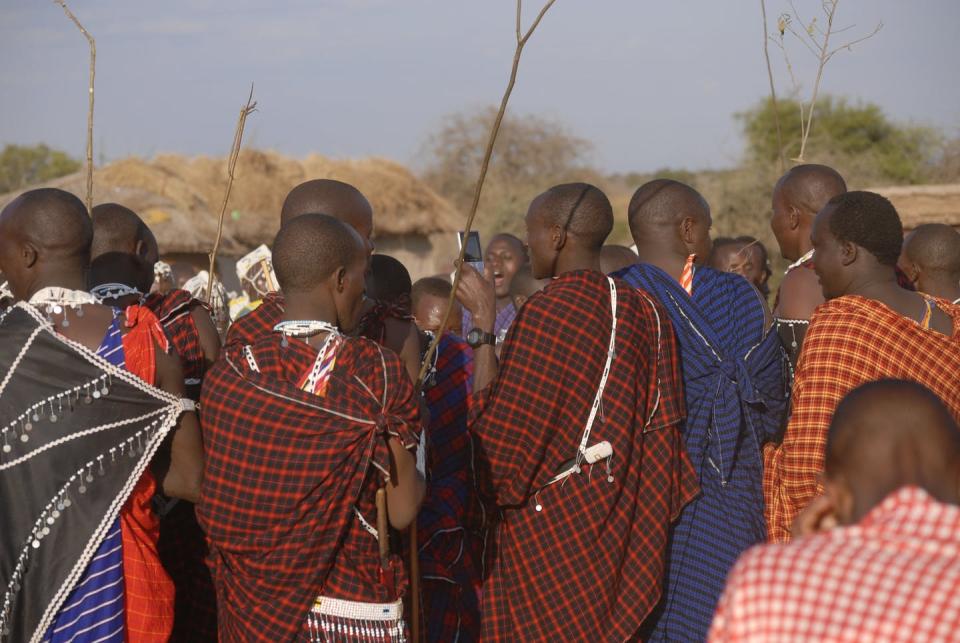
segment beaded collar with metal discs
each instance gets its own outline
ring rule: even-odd
[[[292,320],[281,322],[275,325],[273,331],[283,335],[282,346],[287,347],[289,344],[287,337],[291,337],[305,340],[324,332],[330,333],[332,335],[340,335],[339,329],[334,325],[324,321],[314,320]]]
[[[105,283],[92,288],[90,292],[99,301],[119,299],[131,295],[143,296],[143,294],[138,288],[119,283]]]
[[[78,317],[83,317],[83,305],[99,304],[98,298],[88,292],[58,287],[47,287],[39,290],[29,299],[29,303],[35,307],[43,309],[51,323],[54,315],[63,315],[61,327],[69,327],[70,323],[66,315],[66,308],[73,310]]]

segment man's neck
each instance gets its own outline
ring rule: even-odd
[[[680,256],[672,252],[666,251],[660,246],[656,246],[652,244],[646,244],[642,247],[638,244],[638,254],[641,258],[641,262],[656,266],[678,281],[680,280],[687,258],[686,256]]]
[[[599,250],[593,251],[571,248],[569,251],[561,253],[557,258],[554,271],[554,275],[559,276],[565,273],[574,271],[587,270],[601,271]]]
[[[288,294],[285,299],[284,311],[281,317],[282,321],[320,321],[332,324],[337,326],[337,316],[335,308],[331,305],[326,305],[311,301],[306,301],[298,297],[295,297]]]
[[[924,279],[918,285],[918,290],[926,294],[953,302],[960,299],[960,282],[948,278],[946,279]]]
[[[84,274],[59,274],[39,277],[33,285],[27,295],[27,300],[37,292],[45,288],[61,288],[65,289],[87,291],[87,286]]]

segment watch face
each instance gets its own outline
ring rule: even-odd
[[[480,342],[481,336],[481,332],[475,328],[468,332],[466,339],[469,345],[475,345]]]

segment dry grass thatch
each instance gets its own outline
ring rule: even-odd
[[[375,213],[375,236],[419,234],[456,231],[462,224],[461,217],[447,201],[440,197],[402,165],[385,159],[335,160],[316,155],[299,160],[268,151],[244,150],[239,157],[222,247],[224,254],[240,255],[263,243],[270,243],[277,230],[281,205],[289,190],[302,181],[317,178],[333,178],[353,184],[369,198]],[[193,253],[209,251],[216,233],[216,218],[226,179],[226,160],[222,158],[194,157],[166,154],[149,161],[133,158],[117,161],[97,170],[94,179],[94,204],[111,201],[121,203],[137,211],[155,232],[163,253]],[[84,177],[79,173],[46,183],[80,195],[84,193]],[[0,207],[12,200],[16,194],[0,195]]]
[[[912,229],[924,223],[943,223],[960,228],[960,184],[945,184],[943,185],[921,185],[869,188],[867,190],[884,195],[894,204],[906,229]]]

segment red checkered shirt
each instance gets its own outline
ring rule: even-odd
[[[918,323],[895,312],[880,302],[858,296],[844,296],[822,304],[816,309],[805,337],[795,377],[791,417],[780,446],[767,446],[765,453],[764,489],[769,538],[772,542],[784,542],[790,539],[790,528],[795,517],[822,489],[817,479],[824,465],[827,430],[834,411],[844,396],[859,385],[883,378],[899,378],[918,382],[928,387],[941,398],[956,418],[960,419],[960,307],[938,300],[937,305],[953,318],[955,331],[952,337],[921,328]]]
[[[485,491],[501,513],[495,528],[491,571],[483,590],[483,639],[508,641],[621,640],[634,635],[661,595],[669,524],[698,490],[695,473],[683,449],[680,426],[683,415],[682,389],[674,339],[668,316],[645,294],[619,280],[616,350],[599,415],[591,433],[590,444],[608,440],[613,448],[609,483],[606,461],[586,466],[563,483],[544,486],[577,451],[606,361],[611,323],[610,291],[606,276],[592,270],[564,273],[524,305],[505,339],[498,379],[477,403],[482,407],[471,428],[477,440],[480,471],[486,476]]]
[[[197,514],[211,546],[210,563],[217,592],[220,639],[227,641],[288,641],[304,635],[307,613],[317,596],[382,603],[399,597],[381,582],[377,542],[358,518],[357,511],[369,525],[376,525],[375,492],[390,470],[386,435],[397,436],[407,448],[414,449],[419,439],[419,405],[406,372],[397,356],[365,339],[346,338],[340,348],[325,398],[302,391],[296,384],[313,365],[317,350],[296,339],[284,347],[278,334],[271,334],[250,347],[230,345],[208,374],[204,388],[201,412],[206,455],[204,480]],[[402,570],[397,585],[403,587]]]
[[[807,537],[785,545],[759,545],[743,555],[731,573],[711,627],[709,640],[714,642],[841,641],[955,641],[960,633],[960,508],[938,502],[918,487],[903,487],[871,510],[858,524]]]

